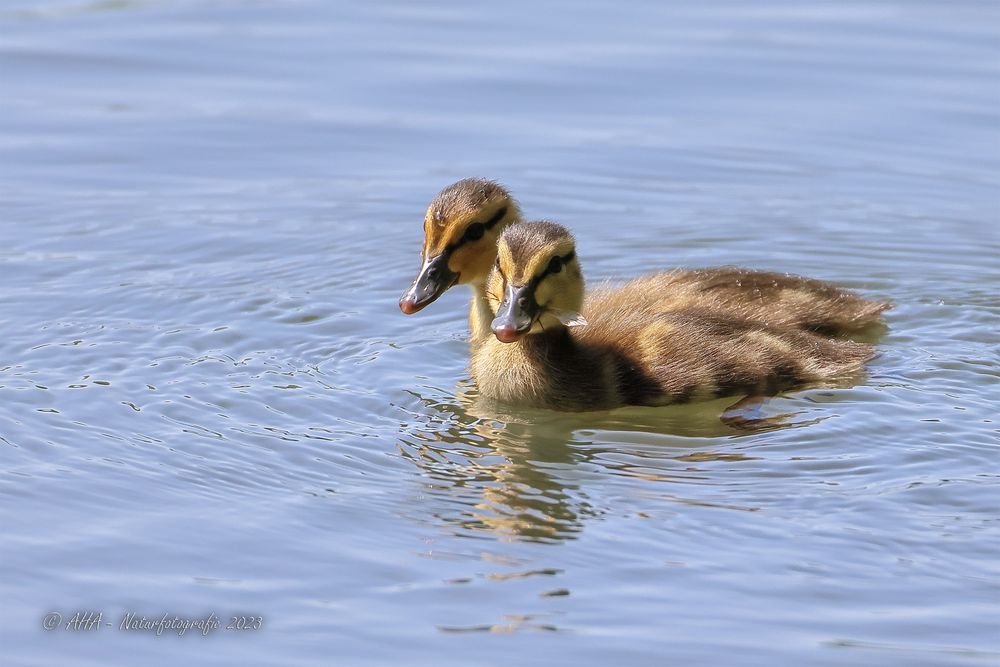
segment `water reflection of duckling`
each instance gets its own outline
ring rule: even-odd
[[[849,292],[820,281],[779,273],[732,268],[691,269],[644,277],[631,283],[628,290],[598,290],[588,297],[589,307],[605,312],[621,308],[650,315],[670,310],[709,309],[724,312],[726,316],[838,335],[863,329],[877,321],[880,314],[889,305],[865,300]],[[400,299],[400,309],[407,314],[417,313],[455,284],[471,284],[474,293],[470,311],[471,338],[474,344],[489,337],[492,314],[485,291],[485,282],[497,255],[497,239],[506,227],[521,222],[521,213],[517,203],[502,185],[482,179],[464,179],[445,188],[430,203],[424,219],[424,240],[421,269],[413,283]]]
[[[623,405],[661,405],[742,393],[761,394],[802,383],[828,381],[859,370],[874,352],[869,344],[829,339],[789,326],[775,326],[743,317],[742,311],[710,306],[714,301],[693,301],[675,309],[657,311],[655,295],[671,289],[671,274],[644,277],[591,299],[584,308],[584,283],[571,234],[563,227],[546,221],[512,225],[500,236],[497,260],[484,289],[495,318],[491,325],[495,338],[486,337],[473,351],[471,371],[482,394],[507,403],[532,405],[563,410],[605,409]]]
[[[752,460],[730,436],[747,432],[728,428],[717,417],[723,407],[718,401],[659,409],[629,408],[582,417],[573,413],[519,407],[509,413],[497,413],[495,402],[482,403],[475,390],[468,386],[456,396],[435,392],[413,395],[423,405],[407,415],[399,440],[400,453],[422,471],[421,479],[426,493],[443,501],[436,510],[418,512],[421,519],[441,524],[461,535],[488,533],[498,538],[548,542],[571,539],[580,534],[589,522],[612,509],[609,499],[589,485],[597,480],[606,491],[605,476],[630,478],[663,484],[663,494],[679,503],[722,505],[723,500],[704,496],[705,485],[717,485],[716,473],[739,461]],[[698,493],[688,495],[692,480],[698,480]]]

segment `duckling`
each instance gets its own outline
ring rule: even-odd
[[[889,304],[866,300],[848,291],[820,281],[788,274],[725,267],[720,268],[681,270],[645,277],[631,286],[626,303],[616,304],[622,292],[610,289],[599,289],[589,297],[594,306],[609,311],[620,307],[650,313],[697,308],[717,311],[725,316],[737,316],[772,325],[789,326],[830,335],[841,335],[861,330],[875,323]],[[504,229],[522,221],[520,208],[507,189],[496,182],[477,178],[462,179],[445,188],[432,200],[425,214],[422,265],[415,280],[398,302],[403,313],[412,314],[427,306],[453,285],[467,283],[474,289],[470,315],[471,340],[474,344],[490,336],[491,313],[485,291],[485,281],[497,256],[497,240]]]
[[[427,306],[456,284],[471,284],[473,291],[469,320],[472,340],[477,341],[491,334],[489,327],[492,317],[485,294],[485,281],[496,257],[497,239],[507,226],[521,221],[520,207],[504,187],[495,182],[477,178],[467,178],[459,181],[443,189],[428,206],[424,219],[424,242],[421,254],[422,264],[416,278],[400,299],[399,306],[404,314],[413,314]]]
[[[770,393],[802,383],[826,381],[859,371],[873,355],[873,346],[856,342],[830,339],[787,325],[778,326],[695,305],[657,312],[647,295],[662,281],[668,290],[672,274],[646,276],[584,304],[584,282],[572,235],[563,226],[543,221],[509,226],[499,238],[498,255],[485,290],[494,318],[490,326],[496,338],[487,338],[473,351],[471,370],[482,395],[512,404],[524,404],[571,411],[606,409],[626,405],[663,405],[744,393]]]

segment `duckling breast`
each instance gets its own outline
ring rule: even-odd
[[[618,392],[619,384],[613,363],[604,353],[581,346],[564,327],[528,336],[514,343],[501,343],[495,339],[487,340],[474,352],[471,370],[482,395],[512,405],[528,405],[559,410],[576,411],[610,408],[623,404]]]

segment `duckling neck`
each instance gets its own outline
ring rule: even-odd
[[[481,344],[486,338],[492,335],[491,324],[494,317],[486,293],[486,284],[485,280],[481,282],[472,283],[473,296],[470,305],[469,321],[470,325],[470,343],[474,346]]]

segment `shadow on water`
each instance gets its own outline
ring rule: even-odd
[[[611,475],[674,485],[711,483],[709,465],[720,462],[737,463],[756,459],[738,450],[750,435],[815,425],[827,417],[798,411],[780,412],[772,399],[757,397],[721,399],[687,405],[656,408],[632,407],[592,413],[562,413],[538,409],[510,409],[481,397],[470,382],[453,394],[437,390],[423,394],[409,392],[422,403],[424,410],[411,412],[398,443],[402,456],[424,471],[426,493],[446,501],[434,518],[462,536],[549,542],[575,538],[588,520],[601,517],[605,510],[593,502],[587,483]],[[672,490],[670,496],[679,503],[709,504]],[[858,377],[835,385],[845,388],[855,385]],[[756,508],[727,506],[731,509],[751,510]]]

